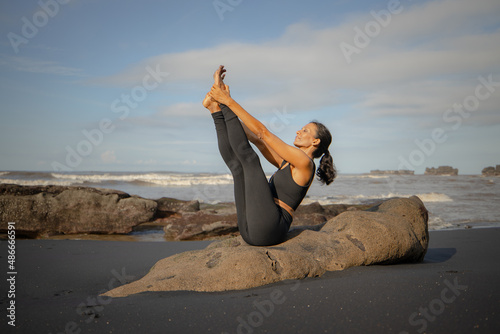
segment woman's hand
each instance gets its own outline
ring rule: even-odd
[[[224,104],[227,105],[231,100],[230,92],[229,90],[229,86],[225,85],[223,90],[219,85],[214,84],[212,87],[210,93],[209,91],[209,96],[220,104]]]

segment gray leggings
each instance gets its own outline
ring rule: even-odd
[[[249,244],[257,246],[266,246],[278,244],[284,241],[289,229],[291,221],[289,215],[285,214],[283,209],[276,205],[266,176],[263,170],[258,156],[249,144],[247,137],[239,120],[232,110],[221,104],[221,111],[212,114],[216,129],[220,154],[231,172],[234,180],[234,191],[239,231],[244,240]]]

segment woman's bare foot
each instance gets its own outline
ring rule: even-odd
[[[223,65],[220,65],[219,67],[214,74],[214,84],[218,86],[222,89],[226,88],[225,87],[223,80],[225,78],[225,74],[226,70]]]
[[[211,98],[207,92],[207,94],[205,97],[205,98],[202,103],[205,108],[206,108],[212,113],[222,110],[221,109],[218,103]]]

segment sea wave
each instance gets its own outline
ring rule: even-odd
[[[155,173],[133,174],[112,174],[108,173],[102,174],[68,174],[52,173],[52,176],[57,179],[72,181],[78,183],[91,183],[96,184],[103,183],[116,182],[133,183],[137,184],[144,183],[162,186],[171,186],[186,187],[196,185],[224,185],[233,183],[232,177],[228,174],[217,175],[211,174],[195,174]]]
[[[381,179],[386,179],[390,176],[388,175],[371,175],[367,174],[369,175],[360,175],[359,178],[364,178]]]
[[[430,215],[428,222],[428,229],[431,230],[440,230],[453,228],[455,226],[451,223],[446,221],[439,217]]]
[[[453,202],[453,199],[448,196],[448,195],[440,193],[436,193],[432,192],[434,193],[417,194],[416,196],[420,198],[424,203],[427,202]]]
[[[51,178],[50,172],[29,171],[12,171],[8,172],[1,172],[7,174],[0,174],[0,176],[8,176],[9,178],[18,179],[32,179],[30,180],[39,179],[44,179]]]
[[[371,178],[376,179],[385,179],[389,177],[391,175],[380,175],[362,174],[339,174],[336,178],[349,179]]]
[[[0,179],[0,184],[12,184],[24,186],[46,186],[50,185],[63,186],[69,186],[77,184],[81,184],[85,182],[70,181],[58,180],[31,180],[9,179]]]
[[[413,195],[408,195],[396,193],[386,193],[388,194],[369,195],[365,195],[361,194],[357,195],[343,195],[323,197],[309,197],[304,200],[305,204],[314,202],[318,202],[323,205],[332,204],[364,204],[373,202],[380,199],[388,199],[398,197],[409,197]],[[435,202],[451,202],[453,201],[450,197],[445,194],[439,193],[424,193],[422,194],[416,194],[424,203]]]
[[[468,228],[477,228],[496,227],[500,227],[500,222],[496,219],[478,219],[480,220],[472,219],[453,219],[453,217],[448,217],[446,220],[438,216],[430,214],[428,222],[428,229],[431,230],[461,229]]]

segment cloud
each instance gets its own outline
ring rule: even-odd
[[[107,164],[115,163],[119,163],[119,161],[118,161],[114,151],[108,150],[101,154],[101,161]]]
[[[148,160],[138,160],[134,163],[136,164],[141,165],[157,165],[158,163],[158,161],[154,159],[150,159]]]
[[[161,111],[157,112],[160,117],[165,116],[184,116],[189,117],[201,115],[205,117],[208,111],[204,112],[205,110],[201,103],[201,102],[194,103],[190,102],[184,102],[182,103],[178,103],[174,104],[161,108]]]
[[[306,22],[289,25],[280,38],[259,43],[227,43],[208,48],[154,56],[130,67],[115,75],[95,80],[112,85],[132,85],[141,82],[147,66],[158,66],[171,74],[158,93],[164,94],[168,105],[153,117],[177,115],[198,115],[201,92],[208,90],[212,82],[211,74],[218,64],[225,64],[228,70],[226,82],[231,86],[232,95],[251,112],[270,113],[273,109],[287,106],[289,110],[304,111],[326,109],[334,110],[341,104],[351,104],[355,112],[370,117],[404,116],[409,117],[438,117],[453,103],[459,102],[473,90],[479,76],[493,74],[498,81],[500,45],[500,34],[497,15],[500,11],[500,3],[496,0],[484,0],[472,2],[465,0],[448,0],[402,5],[400,13],[392,15],[389,22],[363,47],[357,46],[359,52],[351,54],[352,62],[348,63],[340,47],[344,42],[355,46],[356,28],[365,29],[368,23],[377,21],[368,7],[365,15],[360,15],[331,27],[316,29]],[[499,100],[497,94],[484,103],[488,115],[477,118],[489,121]],[[373,9],[380,14],[381,8]]]
[[[48,61],[33,59],[25,57],[18,57],[1,55],[0,60],[0,65],[5,66],[13,70],[25,72],[35,73],[56,75],[63,76],[74,76],[81,77],[85,76],[83,70],[75,68],[62,66],[56,62],[52,61]]]

